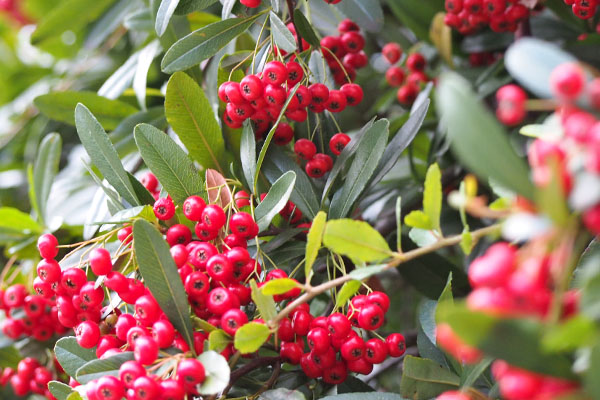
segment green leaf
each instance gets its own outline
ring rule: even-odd
[[[268,339],[271,333],[268,327],[264,323],[250,322],[238,328],[235,334],[234,343],[234,347],[243,354],[255,353]]]
[[[256,141],[254,131],[250,120],[246,120],[243,127],[240,148],[240,159],[243,170],[244,177],[248,188],[254,193],[254,177],[256,173]]]
[[[226,332],[221,329],[216,329],[211,331],[208,338],[209,344],[209,349],[219,352],[223,351],[232,341],[232,339]]]
[[[403,398],[398,394],[390,393],[364,392],[366,393],[350,393],[340,394],[328,396],[321,398],[321,400],[407,400]]]
[[[305,254],[305,275],[307,283],[309,283],[313,265],[316,260],[320,248],[321,248],[324,231],[327,219],[327,213],[320,211],[313,220],[307,236],[307,242]]]
[[[69,395],[75,391],[68,385],[58,381],[52,381],[48,383],[48,389],[57,400],[66,400]]]
[[[384,119],[375,123],[358,146],[355,157],[345,178],[345,182],[343,186],[334,196],[331,203],[329,215],[333,219],[341,218],[346,216],[351,212],[356,200],[357,200],[369,182],[369,180],[375,171],[385,150],[388,138],[389,128],[389,122]]]
[[[103,359],[95,359],[88,362],[79,368],[76,373],[76,380],[82,384],[86,384],[92,381],[108,375],[118,377],[119,375],[119,369],[123,363],[134,359],[134,354],[130,351],[127,352],[119,353]]]
[[[440,219],[442,204],[442,192],[441,173],[438,165],[434,162],[429,168],[426,175],[423,199],[423,211],[429,218],[434,229],[440,230]]]
[[[192,315],[192,319],[193,325],[195,329],[199,329],[209,333],[217,329],[215,326],[200,318],[194,315]]]
[[[584,347],[592,344],[597,337],[597,329],[595,323],[590,319],[582,315],[575,315],[559,325],[554,327],[543,336],[542,343],[542,348],[549,352],[567,352],[574,351],[578,348]]]
[[[0,235],[12,233],[23,236],[42,233],[42,227],[35,222],[31,217],[31,216],[15,208],[7,207],[0,207]]]
[[[57,37],[68,31],[76,32],[87,26],[101,15],[116,0],[68,0],[58,3],[37,25],[37,27],[31,37],[31,42],[35,45],[51,38]]]
[[[405,224],[411,227],[416,228],[427,230],[433,229],[433,225],[430,219],[429,215],[425,214],[422,210],[415,210],[406,215],[404,220]]]
[[[290,30],[287,27],[275,13],[271,10],[269,17],[270,17],[271,29],[274,41],[277,47],[289,53],[293,53],[296,49],[296,41]]]
[[[64,337],[57,341],[54,348],[54,353],[58,361],[66,373],[71,377],[75,378],[77,370],[88,362],[97,359],[95,349],[85,349],[80,346],[79,345],[74,337]]]
[[[461,387],[467,388],[472,387],[479,378],[487,369],[493,361],[491,358],[485,358],[474,365],[465,365],[463,368],[463,372],[461,375]]]
[[[342,13],[356,23],[363,29],[370,32],[380,32],[384,25],[384,14],[379,0],[345,0],[338,3],[336,6]]]
[[[277,313],[273,296],[267,295],[261,292],[257,286],[256,281],[252,280],[250,283],[251,289],[251,297],[262,317],[267,322],[271,320],[275,317]]]
[[[176,14],[181,15],[186,15],[192,13],[196,11],[200,11],[207,8],[219,0],[180,0],[179,4],[175,12]]]
[[[320,48],[320,41],[312,26],[308,21],[305,16],[300,9],[296,9],[293,14],[294,14],[294,23],[297,30],[301,37],[305,40],[312,46],[316,48]]]
[[[138,219],[133,226],[134,247],[136,259],[139,266],[139,270],[147,286],[165,314],[187,343],[193,350],[193,331],[189,311],[188,299],[176,266],[170,253],[169,248],[161,233],[150,223],[144,220]]]
[[[379,273],[387,269],[387,264],[383,264],[379,265],[375,265],[366,267],[358,267],[349,273],[348,275],[352,278],[356,280],[363,280]]]
[[[315,189],[310,179],[306,174],[304,170],[299,166],[277,146],[269,150],[268,155],[265,159],[265,168],[262,170],[270,182],[276,182],[286,171],[293,171],[296,175],[296,182],[290,198],[302,212],[305,215],[309,218],[314,218],[318,212],[320,207]]]
[[[327,222],[323,238],[324,245],[334,252],[347,256],[359,262],[367,262],[384,260],[392,256],[393,254],[386,241],[378,231],[377,231],[366,222],[348,219],[340,219]]]
[[[93,92],[78,91],[80,92],[67,91],[63,92],[55,92],[39,96],[34,99],[35,106],[45,115],[52,119],[70,124],[75,125],[74,111],[79,103],[84,104],[96,117],[102,126],[109,130],[115,129],[124,118],[136,112],[136,108],[126,103],[117,100],[113,100],[100,96]]]
[[[52,185],[58,170],[60,159],[62,143],[61,136],[57,133],[52,133],[44,137],[38,150],[38,154],[33,169],[32,182],[30,182],[30,201],[42,222],[46,220],[46,208]]]
[[[199,393],[207,395],[214,395],[223,391],[229,383],[231,372],[227,360],[221,355],[213,351],[203,352],[197,359],[204,365],[206,377],[203,383],[198,388]]]
[[[542,340],[545,327],[541,322],[535,320],[523,318],[503,318],[479,311],[468,310],[464,304],[451,306],[440,304],[439,321],[448,323],[454,331],[465,343],[478,348],[491,357],[502,359],[512,365],[543,374],[571,379],[573,375],[570,358],[565,355],[548,353],[542,348]],[[511,343],[510,347],[505,345]]]
[[[155,175],[161,183],[163,187],[171,196],[176,203],[180,204],[187,198],[192,195],[201,194],[203,191],[203,184],[202,179],[188,155],[165,133],[150,125],[145,124],[141,124],[135,127],[134,133],[135,141],[146,164]]]
[[[362,285],[361,281],[357,280],[352,280],[345,283],[344,284],[337,294],[336,300],[335,307],[338,308],[344,307],[350,298],[356,294]]]
[[[394,15],[420,39],[424,41],[430,41],[429,34],[429,27],[438,11],[444,11],[444,3],[431,1],[407,0],[403,1],[391,0],[385,0]]]
[[[19,363],[23,358],[20,353],[14,345],[6,346],[0,349],[0,368],[11,368],[15,370],[17,369]]]
[[[589,357],[589,365],[583,376],[583,381],[586,392],[592,396],[592,398],[599,398],[600,394],[600,381],[598,378],[598,372],[600,369],[600,343],[596,343],[596,345],[592,347]]]
[[[168,49],[161,63],[161,67],[164,72],[170,74],[188,69],[213,56],[220,50],[249,28],[263,13],[260,13],[253,16],[245,18],[233,18],[213,23],[191,33],[179,40]]]
[[[460,378],[452,372],[431,360],[407,355],[404,360],[403,371],[400,386],[401,396],[416,400],[427,400],[435,397],[448,390],[454,390],[460,385]]]
[[[119,157],[108,136],[98,121],[88,108],[81,104],[78,104],[75,111],[75,120],[77,130],[79,137],[91,160],[101,172],[106,180],[110,183],[121,196],[133,206],[141,205],[136,195],[128,175],[122,165]]]
[[[534,188],[529,179],[530,174],[527,166],[524,162],[515,152],[508,141],[507,134],[492,115],[476,98],[467,81],[453,73],[445,73],[442,78],[437,93],[437,106],[441,113],[443,123],[447,126],[452,148],[459,159],[471,170],[486,180],[492,178],[504,186],[530,199],[534,196]],[[479,144],[486,143],[485,147]]]
[[[460,246],[465,255],[469,255],[470,254],[472,250],[474,245],[473,240],[473,238],[468,226],[465,226],[462,233],[461,234],[461,239]]]
[[[205,168],[213,168],[222,173],[227,169],[222,164],[225,152],[224,141],[218,124],[216,120],[211,106],[204,92],[191,77],[181,71],[172,75],[168,83],[165,104],[165,111],[167,120],[188,150],[191,157],[198,162]]]
[[[162,36],[165,32],[172,16],[176,9],[179,3],[179,0],[162,0],[161,2],[156,16],[155,29],[158,36]]]
[[[268,281],[259,288],[261,292],[266,295],[277,295],[285,293],[299,286],[298,282],[292,279],[288,278],[281,278]]]
[[[292,171],[288,171],[279,178],[272,186],[267,195],[255,209],[255,218],[260,231],[267,229],[272,220],[287,204],[295,185],[296,179],[296,174]]]
[[[401,208],[401,204],[402,206],[401,198],[399,195],[396,200],[395,214],[396,220],[396,226],[397,224],[396,231],[397,238],[396,240],[397,252],[401,252],[402,250],[402,231]]]
[[[156,200],[144,185],[134,176],[128,172],[128,176],[131,184],[132,184],[134,191],[137,197],[142,205],[151,205],[153,206]]]

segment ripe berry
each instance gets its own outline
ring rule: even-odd
[[[160,389],[159,385],[156,380],[150,377],[146,376],[141,376],[134,381],[133,388],[136,398],[136,400],[147,400],[158,399],[160,395]]]
[[[184,245],[192,241],[192,235],[190,229],[185,225],[181,224],[177,224],[172,226],[167,230],[166,239],[167,243],[172,246],[179,244]]]
[[[131,242],[132,238],[132,226],[126,226],[117,232],[117,239],[123,243],[127,243]]]
[[[295,365],[299,364],[303,355],[303,351],[301,345],[296,342],[282,342],[280,352],[281,357],[284,361]]]
[[[280,123],[276,129],[274,133],[273,139],[276,144],[282,146],[287,145],[293,139],[294,135],[294,130],[289,124],[285,123]]]
[[[382,309],[378,306],[372,303],[366,305],[362,307],[358,315],[358,320],[359,326],[363,329],[370,330],[374,330],[379,328],[383,324],[384,320],[384,313]]]
[[[378,364],[383,362],[386,358],[388,353],[388,349],[386,343],[381,340],[382,339],[375,338],[368,340],[365,344],[365,359],[373,364]]]
[[[135,341],[134,354],[135,360],[144,365],[150,365],[157,359],[158,355],[159,348],[157,343],[152,337],[148,336],[139,336]]]
[[[86,304],[90,308],[96,307],[100,305],[104,299],[104,292],[101,287],[95,288],[95,281],[87,281],[81,288],[79,293],[82,303]]]
[[[186,263],[189,255],[189,253],[186,247],[182,244],[176,244],[170,248],[170,252],[177,267],[179,268],[183,267]]]
[[[356,53],[363,49],[365,44],[365,40],[363,36],[358,32],[354,31],[344,33],[341,37],[340,40],[344,49],[349,53]]]
[[[325,172],[326,170],[326,172],[331,170],[333,166],[333,159],[329,155],[321,153],[317,153],[313,158],[313,160],[320,160],[324,162],[326,167]]]
[[[208,294],[206,302],[207,309],[212,313],[217,316],[221,316],[228,310],[235,307],[238,302],[237,297],[227,289],[222,287],[218,287],[211,290]],[[239,303],[237,306],[239,307]]]
[[[305,168],[307,175],[313,178],[319,178],[323,176],[328,170],[327,162],[321,158],[317,159],[318,158],[314,158],[308,162]]]
[[[145,325],[149,325],[157,321],[160,316],[161,312],[160,307],[154,298],[150,295],[141,295],[135,302],[135,318],[141,323]]]
[[[206,226],[207,225],[201,222],[198,222],[195,227],[195,233],[199,240],[204,241],[210,241],[216,239],[219,235],[219,229],[213,229]]]
[[[242,310],[238,309],[230,309],[224,313],[221,317],[221,328],[227,333],[233,336],[238,328],[242,326],[248,322],[248,319],[246,315]]]
[[[122,397],[124,397],[125,393],[124,387],[121,381],[119,381],[115,376],[106,375],[99,378],[96,384],[96,395],[99,400],[121,400]]]
[[[178,382],[172,379],[167,379],[165,380],[161,380],[159,384],[160,388],[161,394],[160,400],[183,400],[185,396],[185,391]]]
[[[373,369],[373,364],[368,361],[364,358],[361,358],[356,360],[346,362],[347,367],[349,371],[365,375],[367,375],[371,373]]]
[[[393,66],[386,71],[385,77],[388,84],[393,87],[399,87],[403,84],[405,77],[404,71],[401,67]]]
[[[349,321],[346,316],[340,313],[333,313],[328,318],[328,329],[330,334],[332,338],[337,339],[343,339],[347,337],[351,330],[351,325]]]
[[[348,361],[354,361],[362,358],[365,352],[365,342],[359,335],[348,338],[342,345],[340,351],[342,358]]]
[[[417,96],[419,91],[417,86],[413,84],[406,84],[399,88],[397,94],[397,98],[400,103],[404,105],[408,105],[412,104],[415,100]]]
[[[186,387],[192,387],[202,383],[205,379],[205,371],[204,367],[200,361],[196,359],[192,358],[187,358],[180,362],[177,368],[177,378],[180,383]]]
[[[199,196],[194,195],[189,197],[184,201],[182,209],[183,213],[189,220],[194,221],[199,221],[201,218],[202,212],[206,206],[205,201]]]
[[[40,236],[37,242],[37,247],[39,251],[42,258],[47,259],[52,259],[56,257],[58,253],[58,241],[54,235],[47,233],[49,234],[44,234]]]
[[[294,86],[304,78],[304,72],[300,64],[294,61],[291,61],[286,64],[287,74],[287,83],[290,88]]]
[[[147,172],[141,177],[140,181],[145,188],[151,193],[155,192],[158,186],[158,181],[156,177],[153,173],[149,172]]]
[[[286,81],[287,77],[287,71],[286,66],[282,63],[278,61],[271,61],[265,65],[263,72],[262,79],[267,83],[274,85],[280,85]]]
[[[323,382],[331,384],[339,384],[345,381],[348,372],[345,363],[341,361],[336,361],[334,366],[323,371]]]
[[[90,321],[84,321],[78,325],[75,329],[75,334],[77,342],[81,347],[86,348],[92,348],[97,345],[100,338],[100,329],[97,323]]]
[[[218,91],[218,96],[220,100],[226,103],[229,103],[230,101],[231,100],[227,97],[226,90],[227,86],[231,83],[234,83],[230,81],[226,81],[219,86]]]
[[[191,242],[195,244],[193,247],[190,247],[190,253],[189,251],[188,261],[197,268],[201,270],[206,270],[206,264],[213,255],[218,254],[218,251],[216,247],[210,243],[202,242]]]
[[[312,353],[306,353],[301,357],[300,362],[301,367],[306,376],[310,378],[317,378],[321,376],[323,372],[322,368],[317,364],[315,362],[312,356]]]
[[[232,265],[224,254],[216,254],[211,257],[208,261],[206,267],[206,272],[214,281],[219,282],[225,283],[229,282],[233,280],[233,267]]]
[[[496,114],[499,120],[506,125],[515,125],[521,122],[524,118],[526,114],[525,105],[525,101],[527,100],[527,96],[523,90],[519,86],[512,84],[504,86],[497,91],[496,96],[498,103]]]
[[[232,233],[238,235],[242,237],[249,237],[253,231],[255,223],[253,217],[249,214],[245,212],[237,212],[230,217],[229,227]]]
[[[37,266],[37,275],[42,281],[50,284],[56,282],[60,279],[61,275],[61,269],[59,264],[53,259],[42,259]]]
[[[388,296],[384,293],[379,291],[374,291],[368,295],[366,301],[369,303],[375,304],[380,307],[385,314],[388,310],[390,305],[390,301]]]
[[[413,72],[418,71],[423,71],[425,67],[426,63],[426,61],[422,54],[418,53],[414,53],[410,55],[409,55],[406,60],[406,65],[409,70]]]
[[[77,294],[80,290],[83,285],[87,282],[87,277],[85,273],[82,269],[76,268],[70,268],[63,271],[61,275],[61,286],[70,294]]]
[[[383,55],[390,64],[394,64],[399,61],[400,58],[402,54],[402,49],[398,43],[392,42],[388,43],[383,47],[382,52]]]
[[[296,335],[302,336],[306,336],[310,329],[310,325],[312,318],[311,314],[305,310],[301,310],[293,314],[292,323],[292,327]]]
[[[159,198],[154,204],[153,208],[155,216],[160,220],[168,220],[172,218],[175,214],[175,207],[171,199],[167,197],[168,198]]]
[[[344,133],[337,133],[330,139],[329,146],[333,154],[338,155],[342,152],[345,147],[351,140],[349,136]]]
[[[90,266],[94,274],[98,276],[106,275],[111,272],[112,268],[112,263],[111,256],[108,250],[104,248],[96,248],[91,251],[89,258]]]
[[[342,92],[338,90],[331,90],[329,93],[329,97],[325,105],[327,110],[331,112],[341,112],[346,108],[347,102],[346,96]]]
[[[281,107],[283,106],[287,98],[287,93],[285,89],[279,85],[267,84],[265,88],[263,97],[267,104],[272,106]]]
[[[406,346],[405,339],[403,335],[399,333],[394,333],[389,335],[386,339],[386,343],[388,351],[388,354],[392,357],[399,357],[403,355],[406,350]]]
[[[459,391],[446,391],[440,395],[435,399],[440,400],[471,400],[470,396],[465,393],[463,393]]]
[[[308,88],[310,92],[312,98],[311,100],[311,104],[316,105],[324,105],[328,102],[330,90],[326,85],[319,83],[313,83]]]
[[[138,362],[133,360],[124,362],[119,369],[119,378],[127,388],[133,388],[133,385],[136,379],[142,376],[146,376],[146,371],[142,365]]]
[[[245,102],[243,103],[227,103],[226,110],[227,114],[233,121],[242,122],[251,117],[255,111],[249,103]]]
[[[364,94],[362,89],[360,85],[353,83],[346,83],[340,87],[340,91],[346,96],[347,105],[354,106],[362,102]]]
[[[221,207],[215,204],[211,204],[206,206],[202,213],[202,218],[201,220],[206,227],[210,229],[216,230],[220,229],[224,226],[226,221],[226,217],[225,213]]]
[[[565,63],[556,67],[552,72],[550,76],[550,86],[555,96],[561,99],[568,100],[572,100],[578,97],[583,91],[585,84],[585,73],[581,67],[574,63]]]
[[[319,354],[325,353],[330,347],[330,341],[329,334],[327,330],[321,327],[317,327],[310,330],[307,335],[307,342],[309,347],[314,353]]]
[[[242,79],[240,83],[241,95],[248,101],[252,101],[262,97],[264,87],[263,83],[258,76],[254,75],[247,75]]]
[[[307,139],[300,139],[295,142],[294,148],[294,152],[301,158],[305,160],[311,160],[317,152],[316,146],[313,142]]]

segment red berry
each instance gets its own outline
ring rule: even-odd
[[[314,158],[308,162],[305,167],[307,175],[313,178],[320,178],[328,171],[328,167],[326,161],[322,159]]]
[[[240,86],[239,82],[230,82],[225,88],[225,94],[228,98],[229,102],[237,105],[246,103],[246,99],[243,97]]]
[[[185,392],[181,385],[176,381],[172,379],[168,379],[164,380],[161,380],[159,384],[160,388],[161,394],[160,400],[183,400],[185,396]]]
[[[113,376],[108,375],[100,377],[96,384],[96,395],[99,400],[120,400],[125,394],[124,386],[117,378]]]
[[[252,216],[245,212],[237,212],[230,217],[229,227],[232,233],[238,235],[242,237],[249,237],[253,231],[255,222]]]
[[[328,330],[321,327],[317,327],[310,330],[307,335],[307,342],[309,347],[314,353],[319,354],[325,353],[330,347],[330,340]]]
[[[294,148],[294,152],[300,157],[305,160],[311,160],[317,152],[316,146],[313,142],[307,139],[300,139],[295,142]]]
[[[276,129],[274,133],[273,139],[276,144],[282,146],[286,145],[291,142],[294,136],[294,130],[289,124],[285,123],[280,123]]]
[[[341,91],[337,90],[331,90],[329,93],[329,97],[325,105],[327,110],[334,113],[343,111],[346,107],[347,103],[347,99],[345,95]]]
[[[181,224],[177,224],[170,227],[167,231],[166,240],[171,247],[178,244],[185,245],[192,241],[192,235],[190,229],[185,225]]]
[[[287,76],[287,83],[290,88],[294,86],[304,78],[304,72],[300,64],[294,61],[291,61],[286,64]]]
[[[39,251],[42,258],[48,259],[52,259],[56,257],[58,253],[58,241],[54,235],[47,233],[49,234],[44,234],[40,236],[37,242],[37,247]]]
[[[284,361],[295,365],[299,364],[302,358],[303,354],[302,346],[296,342],[282,342],[280,352],[281,357]]]
[[[157,320],[152,326],[152,335],[154,339],[160,348],[167,348],[171,346],[175,338],[175,331],[173,325],[167,320]]]
[[[123,243],[127,243],[131,242],[132,238],[132,226],[126,226],[117,232],[117,239]]]
[[[323,382],[331,384],[339,384],[345,381],[347,374],[347,369],[345,363],[341,361],[336,361],[334,366],[323,371]]]
[[[347,337],[351,330],[351,325],[349,321],[346,316],[340,313],[333,313],[328,318],[328,329],[331,336],[335,339],[343,339]]]
[[[365,40],[363,36],[358,32],[354,31],[344,33],[341,37],[340,40],[344,49],[349,53],[356,53],[363,49],[365,44]]]
[[[361,86],[357,84],[353,83],[346,83],[340,87],[340,91],[346,96],[347,104],[349,106],[354,106],[358,104],[362,101],[364,95]]]
[[[100,329],[97,323],[90,321],[85,321],[76,326],[75,333],[77,342],[81,347],[86,348],[92,348],[97,345],[100,338]]]
[[[155,192],[158,186],[158,181],[155,175],[151,172],[147,172],[141,177],[140,181],[145,188],[151,193]]]
[[[552,72],[550,78],[550,86],[555,96],[561,99],[569,100],[573,100],[581,94],[584,88],[586,79],[585,77],[585,73],[581,67],[574,63],[565,63],[556,67]]]
[[[408,105],[412,104],[415,100],[418,94],[419,89],[416,85],[412,84],[406,84],[398,89],[397,98],[400,103],[404,105]]]
[[[221,228],[217,229],[209,228],[205,223],[199,222],[198,222],[195,227],[195,232],[199,240],[204,241],[210,241],[216,239],[219,235],[219,229]]]
[[[200,221],[202,212],[206,206],[205,201],[199,196],[194,195],[189,197],[184,201],[182,209],[183,212],[186,217],[187,218],[192,221]]]
[[[154,204],[153,208],[155,216],[160,220],[168,220],[172,218],[175,214],[175,207],[171,199],[167,197],[168,198],[159,198]]]
[[[206,272],[214,281],[218,282],[225,283],[229,282],[233,280],[233,267],[232,265],[224,254],[216,254],[211,257],[208,261],[206,267]]]
[[[354,361],[362,358],[365,353],[365,344],[363,339],[359,336],[354,336],[349,338],[341,345],[340,351],[342,358],[348,361]]]
[[[413,72],[418,71],[423,71],[426,65],[426,61],[422,54],[418,53],[414,53],[410,55],[409,55],[406,60],[406,65],[409,70]]]
[[[322,368],[317,364],[315,362],[313,358],[311,353],[306,353],[301,357],[300,362],[301,367],[303,371],[307,377],[312,378],[317,378],[321,376],[323,372]]]
[[[329,99],[329,95],[330,91],[328,87],[321,83],[313,83],[308,88],[310,92],[311,96],[311,104],[318,105],[325,105]]]
[[[61,275],[61,285],[69,294],[73,295],[78,293],[83,285],[87,282],[87,277],[85,273],[82,269],[76,268],[70,268],[63,271]]]
[[[112,263],[111,256],[108,250],[104,248],[96,248],[91,251],[89,258],[90,266],[94,274],[98,276],[106,275],[112,271]]]
[[[146,376],[146,371],[142,365],[138,362],[133,360],[124,362],[119,369],[119,378],[127,388],[133,388],[133,385],[136,379],[142,376]]]
[[[79,294],[83,303],[85,303],[88,307],[92,308],[96,307],[100,305],[104,299],[104,292],[101,287],[95,288],[95,281],[88,281],[82,286]]]
[[[205,379],[205,371],[204,367],[200,361],[196,359],[192,358],[187,358],[180,362],[177,368],[177,378],[180,383],[186,387],[192,387],[202,383]]]
[[[156,380],[150,377],[146,376],[141,376],[134,381],[133,388],[136,398],[136,400],[147,400],[158,399],[160,395],[160,387]]]
[[[346,146],[351,140],[349,136],[344,133],[337,133],[330,139],[329,146],[333,154],[338,155],[341,153]]]
[[[306,336],[310,329],[310,325],[312,318],[311,314],[304,310],[300,310],[293,315],[292,322],[292,327],[296,335],[302,336]]]
[[[382,363],[386,359],[388,352],[388,348],[385,342],[378,338],[374,338],[369,340],[365,344],[365,359],[373,364],[377,364]]]
[[[287,98],[287,93],[285,89],[279,85],[267,84],[265,88],[263,97],[267,104],[272,106],[281,107],[283,106]]]
[[[221,328],[227,333],[233,336],[237,330],[239,328],[248,322],[248,319],[246,315],[242,310],[238,309],[230,309],[224,313],[221,317]]]
[[[161,311],[160,307],[154,298],[150,295],[141,295],[135,302],[135,318],[140,322],[145,325],[149,325],[155,322],[160,317]]]
[[[399,87],[403,84],[405,77],[404,71],[401,67],[395,66],[391,66],[386,72],[385,76],[387,83],[391,86],[395,87]]]
[[[511,84],[504,86],[497,91],[496,96],[498,103],[496,114],[499,120],[506,125],[515,125],[519,123],[524,119],[526,114],[525,103],[527,97],[524,91],[516,85]]]
[[[225,225],[226,219],[225,213],[221,207],[215,204],[211,204],[206,206],[202,213],[202,218],[201,220],[206,227],[210,229],[217,230],[221,229]]]
[[[435,398],[438,400],[471,400],[470,396],[465,393],[463,393],[459,391],[447,391]]]
[[[370,303],[375,304],[380,307],[385,314],[388,310],[390,305],[390,301],[388,296],[384,293],[379,291],[374,291],[367,296],[367,302]]]
[[[58,282],[61,276],[61,269],[59,264],[53,259],[42,259],[37,266],[37,274],[40,279],[44,282],[51,284],[52,283]]]
[[[186,247],[182,244],[175,244],[175,245],[171,247],[170,252],[173,259],[177,267],[179,268],[183,267],[186,263],[189,255],[189,253]]]
[[[206,264],[213,255],[218,254],[218,250],[213,244],[204,242],[191,242],[195,244],[192,248],[191,245],[189,251],[188,261],[197,268],[201,270],[206,270]]]
[[[239,301],[236,296],[227,289],[222,287],[218,287],[211,290],[208,295],[206,302],[207,308],[210,312],[218,316],[222,315],[228,310],[237,306],[239,307]]]
[[[383,55],[390,64],[394,64],[399,61],[400,58],[402,54],[402,49],[398,43],[390,42],[392,43],[388,43],[383,47],[382,52]]]
[[[242,79],[240,83],[241,95],[248,101],[252,101],[262,97],[264,87],[263,83],[258,76],[254,75],[248,75]]]
[[[349,371],[361,374],[366,375],[370,374],[373,370],[373,364],[368,361],[364,358],[361,358],[356,360],[346,362],[347,367]]]
[[[375,304],[370,303],[362,307],[358,315],[358,320],[359,326],[363,329],[370,330],[374,330],[379,328],[383,324],[384,320],[384,312],[380,307]]]
[[[267,83],[273,85],[280,85],[286,81],[287,77],[287,71],[286,66],[282,63],[278,61],[271,61],[265,65],[263,72],[262,79]]]
[[[255,111],[249,103],[245,102],[243,103],[227,103],[226,110],[227,114],[233,121],[238,122],[242,122],[249,118],[253,115]]]
[[[157,343],[152,337],[148,336],[139,336],[135,341],[134,354],[135,360],[139,362],[143,365],[150,365],[157,359],[158,355],[159,348]]]
[[[391,357],[399,357],[403,355],[406,350],[406,346],[405,339],[403,335],[399,333],[394,333],[387,336],[386,341],[388,353]]]

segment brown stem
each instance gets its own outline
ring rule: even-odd
[[[530,19],[526,18],[520,22],[517,27],[517,29],[515,32],[515,40],[517,40],[523,37],[526,37],[531,36],[531,30]]]
[[[229,384],[223,392],[223,397],[227,394],[238,379],[256,369],[267,365],[280,364],[281,358],[278,356],[271,357],[262,357],[256,358],[251,361],[245,365],[231,373]]]
[[[298,54],[302,53],[303,49],[302,42],[302,38],[300,33],[295,23],[294,16],[295,0],[286,0],[288,10],[290,18],[296,32],[296,34],[298,45]]]

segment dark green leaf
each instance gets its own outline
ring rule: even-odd
[[[256,144],[255,135],[253,130],[251,120],[244,121],[244,127],[242,131],[242,135],[240,147],[240,159],[243,170],[244,177],[248,188],[254,193],[254,177],[256,173]]]
[[[155,29],[158,35],[158,36],[162,36],[166,30],[172,16],[179,4],[179,0],[162,0],[161,2],[156,16]]]
[[[108,136],[98,121],[88,108],[81,104],[78,104],[75,111],[75,121],[78,134],[80,139],[90,158],[106,179],[124,199],[134,206],[141,204],[136,195],[134,189],[117,153],[112,144]]]
[[[308,21],[300,9],[296,9],[294,12],[294,22],[295,26],[298,31],[299,35],[311,45],[316,48],[320,48],[320,41],[312,26]]]
[[[180,0],[177,8],[175,13],[179,15],[184,15],[189,14],[193,12],[202,10],[217,2],[219,0]]]
[[[35,106],[44,114],[53,119],[73,125],[75,124],[74,111],[79,103],[83,104],[95,115],[98,120],[107,130],[111,130],[117,127],[124,118],[136,112],[136,108],[126,103],[116,100],[111,100],[104,97],[100,96],[93,92],[87,92],[83,91],[77,92],[65,91],[67,92],[54,92],[36,97],[34,101]]]
[[[271,31],[272,31],[273,38],[277,47],[287,52],[292,53],[296,50],[296,41],[290,30],[286,26],[281,20],[275,13],[271,11],[270,14]]]
[[[384,22],[384,14],[379,0],[345,0],[338,3],[336,6],[343,14],[358,24],[361,28],[371,32],[378,32],[383,28]]]
[[[235,348],[243,354],[255,353],[267,340],[271,333],[269,329],[265,324],[256,322],[250,322],[238,328],[235,334],[234,343]]]
[[[442,77],[437,94],[437,104],[441,114],[443,122],[447,127],[453,150],[461,161],[471,170],[486,180],[492,178],[504,186],[530,199],[534,196],[534,188],[529,179],[529,172],[527,166],[522,159],[518,157],[509,142],[505,131],[490,113],[476,98],[467,81],[453,73],[447,73]],[[487,144],[481,147],[482,142]]]
[[[176,266],[170,253],[168,245],[158,230],[147,221],[139,219],[134,223],[133,232],[135,253],[140,272],[147,286],[162,309],[176,329],[186,341],[193,350],[193,333],[189,310],[188,300]]]
[[[359,262],[368,262],[386,259],[392,256],[393,254],[386,241],[377,231],[366,222],[348,219],[340,219],[327,222],[323,238],[323,244],[333,251],[337,253],[345,255]]]
[[[128,172],[129,179],[133,187],[135,193],[138,199],[140,200],[140,204],[145,205],[153,205],[156,200],[148,190],[135,176]]]
[[[88,362],[97,359],[95,349],[85,349],[80,346],[79,345],[74,337],[65,337],[58,340],[55,345],[54,350],[55,356],[62,367],[69,376],[75,378],[77,370]]]
[[[192,67],[213,56],[226,45],[248,29],[256,19],[263,14],[257,14],[247,18],[233,18],[213,23],[193,32],[179,40],[170,48],[167,51],[161,63],[161,67],[164,72],[172,74],[177,71],[182,71]]]
[[[435,397],[445,391],[454,390],[459,386],[460,378],[452,372],[431,360],[409,356],[405,356],[402,377],[400,385],[400,391],[402,396],[416,400],[427,400]]]
[[[76,373],[76,378],[79,383],[84,384],[108,375],[118,377],[119,375],[119,369],[123,363],[134,359],[134,355],[131,351],[121,353],[102,359],[95,359],[88,362],[79,368]]]
[[[224,160],[225,147],[222,135],[211,106],[204,92],[193,79],[183,72],[177,72],[171,77],[168,83],[165,104],[165,109],[167,120],[188,150],[191,157],[197,161],[205,168],[214,168],[222,173],[227,169],[221,164]]]
[[[354,207],[356,201],[368,184],[371,177],[375,171],[383,154],[387,143],[388,135],[389,122],[384,119],[376,122],[361,141],[356,151],[356,155],[346,176],[344,185],[334,196],[331,203],[329,214],[332,219],[347,217]]]
[[[33,188],[30,187],[30,200],[41,220],[46,222],[46,208],[48,199],[53,182],[58,170],[60,159],[62,143],[61,136],[57,133],[52,133],[44,137],[38,151],[38,154],[33,169]]]
[[[294,188],[296,180],[296,176],[293,171],[289,171],[284,174],[276,181],[273,184],[267,195],[255,209],[255,218],[259,227],[259,231],[265,230],[270,224],[272,220],[286,205]]]
[[[461,387],[467,388],[472,387],[479,378],[487,369],[489,367],[493,360],[489,358],[485,358],[474,365],[468,365],[464,366],[463,373],[461,376]]]
[[[141,124],[135,127],[134,135],[136,142],[145,163],[156,176],[161,183],[163,187],[171,196],[176,203],[181,204],[188,196],[199,194],[203,192],[203,182],[193,163],[185,152],[165,133],[148,124]]]

